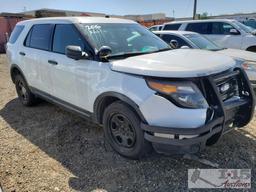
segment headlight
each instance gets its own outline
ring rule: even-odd
[[[169,82],[154,80],[146,80],[149,87],[169,99],[175,104],[181,107],[188,108],[198,109],[201,108],[207,108],[208,104],[201,92],[196,85],[191,82]]]
[[[242,66],[244,70],[248,70],[253,71],[251,70],[256,70],[256,62],[246,61],[248,62],[243,63]]]

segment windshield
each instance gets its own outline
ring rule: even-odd
[[[222,48],[206,38],[201,35],[197,34],[185,34],[184,36],[187,38],[194,44],[199,48],[201,49],[215,51],[223,49],[224,48]]]
[[[241,22],[252,30],[255,30],[256,28],[256,20],[255,20],[249,19],[251,20],[247,20],[243,22]]]
[[[98,24],[79,24],[82,31],[87,37],[92,45],[98,50],[103,46],[109,46],[112,50],[112,55],[121,55],[131,53],[139,53],[144,54],[163,50],[170,49],[170,46],[163,41],[158,37],[148,30],[138,24],[131,24],[109,23],[100,23]]]
[[[240,28],[247,33],[251,33],[254,31],[252,29],[241,23],[237,21],[233,21],[233,23],[234,23]]]

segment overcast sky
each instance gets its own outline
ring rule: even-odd
[[[20,12],[26,10],[31,10],[45,8],[59,9],[94,12],[122,15],[129,14],[143,14],[160,12],[164,13],[168,16],[173,16],[173,12],[175,17],[187,17],[192,16],[193,4],[194,0],[0,0],[0,12]],[[256,0],[198,0],[198,13],[208,12],[210,16],[211,15],[225,14],[243,12],[245,13],[250,12],[256,12]]]

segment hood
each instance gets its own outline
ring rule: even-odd
[[[232,58],[224,55],[209,51],[200,50],[192,49],[178,49],[174,50],[142,55],[131,57],[121,60],[111,61],[111,68],[115,71],[128,73],[147,76],[162,77],[171,77],[175,78],[192,77],[206,76],[212,74],[218,73],[228,69],[234,67],[236,63]]]
[[[218,51],[218,52],[223,54],[234,58],[241,59],[248,61],[252,61],[256,62],[256,53],[242,50],[234,49],[223,49],[225,50]]]

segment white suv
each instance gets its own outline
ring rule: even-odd
[[[235,20],[221,19],[212,19],[208,20],[199,20],[181,21],[173,22],[164,24],[162,30],[171,30],[190,31],[199,33],[203,35],[208,38],[222,47],[227,48],[241,49],[249,51],[256,52],[256,38],[254,30]]]
[[[70,18],[49,18],[30,20],[18,23],[7,46],[7,54],[9,59],[11,77],[16,86],[17,93],[22,103],[27,106],[35,104],[38,97],[52,102],[62,106],[85,117],[91,118],[96,122],[103,125],[106,139],[116,152],[130,158],[139,158],[149,152],[152,146],[159,152],[163,152],[194,153],[202,149],[207,145],[213,145],[227,129],[235,126],[241,127],[247,124],[253,115],[254,101],[252,90],[244,71],[236,66],[237,62],[229,57],[207,51],[195,50],[171,50],[168,44],[143,27],[133,21],[108,18],[78,17]]]

